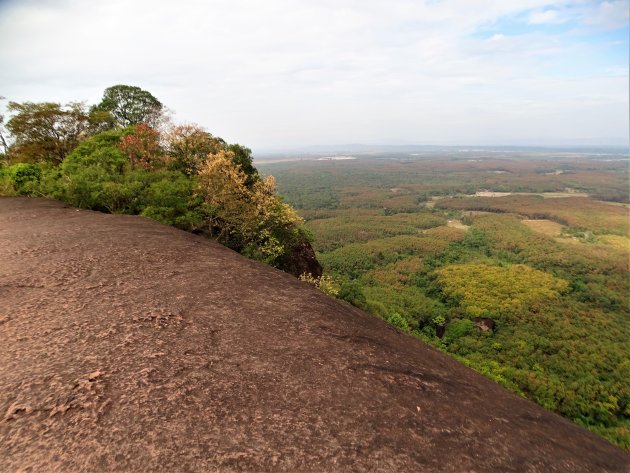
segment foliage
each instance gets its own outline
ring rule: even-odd
[[[327,253],[321,254],[320,259],[328,270],[347,275],[352,278],[357,278],[367,271],[381,265],[388,264],[413,255],[425,255],[439,252],[448,247],[450,241],[455,241],[463,236],[463,232],[452,229],[447,229],[456,231],[441,232],[437,234],[428,232],[418,235],[400,235],[392,237],[372,240],[365,243],[351,243]]]
[[[332,217],[310,220],[308,226],[314,233],[317,251],[329,251],[348,243],[357,242],[366,242],[371,240],[399,235],[417,235],[421,230],[445,224],[447,220],[442,216],[430,212],[412,213],[401,213],[388,216],[378,211],[370,211],[362,215],[358,215],[350,213],[340,213]]]
[[[171,167],[190,176],[197,174],[208,155],[217,153],[225,148],[226,144],[222,139],[214,137],[202,128],[195,125],[186,124],[175,126],[169,129],[166,134],[166,150],[172,161]]]
[[[8,123],[14,142],[9,149],[12,160],[27,161],[8,166],[0,162],[0,192],[5,195],[35,195],[56,198],[78,207],[108,212],[140,215],[187,230],[205,234],[248,256],[294,273],[306,269],[320,275],[321,270],[310,245],[310,233],[302,226],[303,220],[277,194],[273,177],[261,179],[252,161],[251,150],[238,144],[229,144],[197,126],[183,125],[161,130],[156,127],[162,118],[163,105],[148,92],[136,87],[119,85],[106,89],[101,103],[86,114],[84,104],[72,103],[64,107],[53,103],[9,103],[9,109],[13,114]],[[327,279],[317,282],[323,289],[334,292],[334,287]]]
[[[253,166],[252,150],[238,144],[231,144],[227,146],[228,151],[232,153],[232,162],[237,165],[240,169],[247,177],[245,183],[246,186],[250,188],[260,179],[257,169]]]
[[[207,230],[222,243],[251,257],[272,264],[280,264],[283,259],[297,245],[307,237],[301,228],[302,221],[295,211],[278,197],[275,190],[275,181],[271,176],[256,182],[251,188],[247,186],[248,175],[234,161],[232,152],[223,150],[208,156],[197,176],[196,194],[213,210]]]
[[[321,291],[325,294],[334,297],[338,296],[340,288],[335,280],[331,276],[323,275],[319,277],[315,277],[309,273],[302,273],[298,278],[299,280],[307,283],[315,287]]]
[[[14,115],[7,121],[7,127],[13,138],[14,142],[9,151],[10,158],[14,161],[37,163],[39,162],[59,164],[72,149],[87,135],[89,128],[88,116],[82,103],[70,103],[64,106],[57,103],[10,102],[7,109]]]
[[[454,341],[471,334],[475,328],[473,322],[469,319],[461,319],[457,320],[453,320],[448,326],[445,333],[445,343],[453,343]]]
[[[115,130],[100,133],[91,137],[79,145],[64,161],[61,166],[62,171],[66,174],[74,174],[80,171],[80,169],[94,166],[101,168],[108,174],[122,174],[128,163],[127,158],[120,148],[120,142],[123,134],[123,130]]]
[[[585,197],[570,197],[545,199],[540,196],[510,195],[501,197],[485,197],[463,198],[442,200],[436,204],[438,207],[454,209],[481,210],[495,212],[509,212],[521,214],[533,219],[547,219],[584,230],[589,229],[598,233],[612,233],[622,235],[627,234],[630,229],[629,215],[627,208],[594,201]]]
[[[146,170],[154,170],[159,168],[164,162],[164,154],[160,142],[160,133],[142,122],[129,128],[122,136],[119,146],[125,155],[132,168],[140,167]]]
[[[535,303],[545,303],[558,297],[560,293],[568,289],[568,283],[551,275],[522,264],[503,266],[495,266],[487,264],[461,264],[444,267],[435,271],[438,281],[445,295],[455,298],[467,314],[476,317],[504,317],[524,312]]]
[[[298,206],[314,234],[323,268],[337,280],[350,281],[339,295],[444,351],[512,391],[573,420],[625,448],[630,449],[630,364],[630,299],[630,255],[627,207],[598,202],[565,190],[569,187],[594,194],[627,196],[627,162],[573,158],[569,161],[546,159],[489,159],[467,160],[426,158],[407,161],[369,157],[350,162],[305,161],[268,165],[263,170],[273,170],[287,199]],[[461,194],[474,194],[480,190],[511,192],[555,192],[551,195],[529,196],[447,198]],[[521,216],[562,222],[551,230],[521,220]],[[465,220],[468,230],[443,226],[446,218]],[[474,317],[490,316],[494,325],[490,329]],[[439,226],[421,230],[425,218]]]
[[[37,165],[29,163],[18,163],[7,167],[3,172],[7,178],[7,187],[11,187],[13,193],[20,195],[32,195],[37,189],[42,173],[42,169]]]
[[[404,331],[407,331],[409,328],[407,320],[399,314],[395,312],[388,316],[387,318],[387,322],[396,327],[399,328]]]
[[[366,307],[366,298],[361,287],[360,283],[356,280],[352,280],[346,282],[342,284],[339,290],[337,297],[357,307],[362,308]]]
[[[118,85],[107,88],[104,93],[102,100],[93,110],[94,114],[99,111],[110,113],[114,118],[115,122],[118,127],[126,127],[143,123],[155,127],[159,122],[162,113],[163,107],[162,103],[158,100],[149,92],[138,87],[125,85]]]

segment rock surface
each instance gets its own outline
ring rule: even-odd
[[[298,277],[305,274],[310,274],[312,277],[317,278],[321,277],[323,273],[323,269],[316,257],[315,251],[310,243],[306,239],[292,248],[289,255],[280,264],[279,268],[288,273]]]
[[[453,360],[367,314],[329,298],[291,276],[249,260],[211,241],[138,217],[108,215],[73,209],[52,201],[18,198],[0,198],[0,472],[144,471],[185,472],[233,471],[580,472],[628,472],[630,455],[576,425],[510,393]]]

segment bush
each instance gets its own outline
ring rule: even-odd
[[[82,143],[67,156],[62,165],[62,170],[64,174],[69,175],[75,174],[88,167],[95,166],[101,169],[107,174],[121,174],[128,165],[127,158],[119,146],[123,132],[123,130],[117,130],[99,133]]]
[[[37,192],[42,172],[42,170],[38,165],[29,163],[18,163],[8,167],[6,173],[9,177],[10,182],[16,194],[21,195],[33,195]]]
[[[388,317],[386,318],[387,322],[396,327],[404,331],[408,331],[409,327],[407,320],[399,314],[395,312]]]
[[[8,168],[0,164],[0,195],[8,196],[15,195],[15,190],[11,178],[8,173]]]
[[[449,341],[453,341],[465,336],[471,333],[474,328],[474,324],[471,320],[467,319],[459,319],[451,322],[446,328],[445,339]]]
[[[340,289],[338,294],[338,298],[346,301],[353,305],[362,309],[366,307],[366,299],[359,282],[355,280],[353,280],[343,284]]]

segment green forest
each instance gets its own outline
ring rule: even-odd
[[[0,116],[0,195],[18,195],[54,198],[77,207],[111,213],[140,215],[189,231],[206,235],[247,256],[297,275],[307,272],[318,276],[321,269],[314,258],[309,235],[297,213],[277,195],[273,177],[261,178],[253,165],[251,150],[238,144],[230,144],[194,124],[176,125],[169,120],[162,103],[149,92],[134,86],[116,85],[105,90],[101,102],[89,107],[84,102],[60,103],[8,102],[6,115]]]
[[[351,161],[305,159],[258,166],[262,173],[276,175],[280,193],[297,208],[315,238],[315,249],[325,271],[319,288],[364,309],[450,355],[508,389],[570,419],[626,449],[630,449],[630,253],[627,161],[609,157],[567,156],[561,153],[499,154],[472,153],[463,157],[448,153],[418,157],[397,155],[363,156]]]

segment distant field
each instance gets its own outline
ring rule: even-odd
[[[442,216],[427,212],[419,213],[403,213],[391,215],[385,215],[372,212],[361,215],[349,215],[346,211],[346,215],[330,216],[326,218],[314,219],[308,222],[309,229],[317,235],[316,243],[316,249],[320,251],[330,250],[347,243],[364,242],[380,238],[401,235],[416,235],[423,229],[439,226],[446,223],[446,219]]]
[[[445,156],[374,155],[349,161],[295,161],[270,164],[262,163],[258,166],[263,173],[272,174],[277,178],[279,190],[292,204],[301,209],[314,209],[348,207],[407,209],[422,205],[433,196],[473,195],[477,192],[512,193],[544,193],[547,197],[592,194],[605,200],[628,201],[628,162],[621,160],[606,161],[559,154],[557,158],[538,155],[532,160],[513,158],[490,158],[482,153],[468,155],[468,159]],[[388,206],[385,200],[391,200]]]
[[[582,197],[559,197],[550,199],[529,195],[510,195],[501,197],[478,197],[445,199],[437,202],[436,207],[444,209],[471,210],[478,210],[494,212],[506,212],[519,214],[534,219],[549,219],[561,224],[598,233],[609,233],[621,235],[627,235],[630,227],[630,213],[628,209],[622,206],[615,206]]]
[[[543,234],[549,236],[559,236],[564,228],[564,226],[556,222],[550,220],[542,219],[534,220],[528,219],[521,221],[529,228],[535,231]]]

